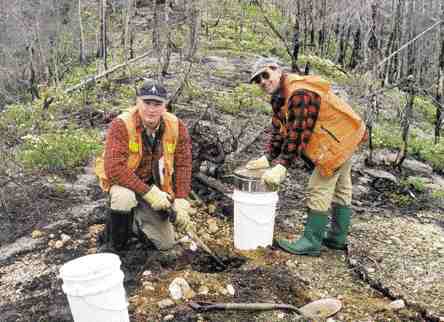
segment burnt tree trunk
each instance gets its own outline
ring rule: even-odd
[[[348,27],[346,34],[345,33],[345,27],[344,25],[342,32],[339,45],[338,54],[337,63],[343,66],[345,66],[344,65],[346,54],[348,47],[349,39],[351,32],[351,26]]]
[[[105,0],[99,0],[99,5],[100,25],[99,30],[98,41],[97,58],[101,58],[103,63],[104,70],[108,70],[107,60],[107,56],[108,52],[107,47],[107,22],[106,17],[107,11],[106,9],[107,5],[107,1]]]
[[[376,66],[378,59],[379,46],[377,36],[376,37],[377,19],[378,5],[374,3],[371,7],[372,12],[371,17],[371,22],[369,38],[367,45],[368,48],[370,53],[369,54],[369,58],[367,64],[367,69],[371,69]]]
[[[318,36],[319,50],[320,56],[324,56],[326,37],[327,33],[326,18],[327,2],[326,0],[322,0],[320,11],[320,17],[321,27],[319,30],[319,38]]]
[[[355,33],[354,38],[354,43],[350,61],[349,66],[353,70],[359,63],[361,59],[361,52],[360,54],[361,48],[361,30],[359,25],[358,28]]]
[[[300,46],[300,42],[299,39],[300,35],[299,28],[299,22],[297,19],[294,26],[293,43],[293,49],[291,59],[292,57],[292,72],[297,72],[299,69],[297,64]]]
[[[438,64],[439,68],[438,73],[438,81],[436,95],[436,100],[441,104],[439,105],[444,106],[444,23],[441,23],[440,30],[440,52]],[[436,110],[435,131],[435,144],[438,144],[440,139],[440,132],[443,121],[443,112],[441,107],[437,106]],[[444,4],[441,2],[441,20],[444,21]]]
[[[403,0],[398,0],[396,7],[396,12],[393,18],[392,30],[390,35],[388,44],[386,48],[385,56],[388,57],[392,53],[398,50],[400,46],[401,36],[401,26],[402,18],[401,18],[403,6]],[[383,85],[393,83],[395,79],[394,78],[398,71],[399,56],[396,55],[386,63],[384,73],[384,78]]]
[[[407,155],[408,149],[408,140],[410,125],[411,120],[415,95],[414,79],[411,76],[408,80],[407,89],[408,96],[406,106],[405,106],[403,118],[401,119],[402,135],[402,142],[403,140],[402,146],[396,158],[394,165],[395,167],[400,168]]]
[[[86,63],[85,46],[84,33],[82,17],[82,4],[81,0],[78,0],[78,9],[79,29],[79,61],[80,65],[84,65]]]

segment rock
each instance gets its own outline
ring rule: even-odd
[[[208,231],[212,234],[216,233],[219,229],[219,228],[215,219],[213,218],[211,218],[207,220],[208,227]]]
[[[397,183],[398,181],[396,177],[392,174],[386,171],[374,169],[365,169],[364,172],[375,178],[384,179],[385,179],[394,183]]]
[[[39,230],[34,230],[31,235],[32,238],[35,239],[40,238],[44,236],[44,232],[43,232]]]
[[[232,296],[236,295],[235,294],[235,290],[233,286],[234,285],[228,284],[226,288],[229,295],[230,294]]]
[[[306,317],[313,319],[317,321],[322,319],[326,319],[326,318],[335,314],[342,308],[342,304],[339,300],[332,298],[328,298],[326,299],[321,299],[310,303],[305,305],[299,309],[302,314]]]
[[[208,207],[208,212],[209,214],[213,214],[216,210],[217,208],[215,204],[209,204]]]
[[[354,195],[356,199],[357,198],[360,196],[364,195],[364,196],[368,194],[370,189],[368,185],[364,186],[365,185],[356,184],[358,185],[353,185],[352,189],[353,197]]]
[[[158,302],[157,305],[162,309],[174,306],[175,305],[174,301],[173,301],[170,299],[165,299],[163,300]]]
[[[190,250],[194,252],[197,251],[198,247],[195,242],[192,241],[190,244]]]
[[[194,297],[195,294],[185,279],[178,277],[173,280],[173,281],[169,286],[169,291],[170,295],[174,300],[178,300],[183,298],[187,298],[188,299]]]
[[[71,240],[71,237],[69,235],[65,234],[61,234],[61,239],[63,242],[64,243],[65,243],[70,240]]]
[[[62,248],[64,245],[63,241],[61,240],[57,240],[54,245],[55,248],[58,249]]]
[[[433,171],[432,167],[422,162],[412,159],[406,159],[402,164],[402,168],[404,168],[413,172],[416,174],[430,175]]]
[[[209,288],[207,286],[203,285],[198,289],[198,294],[205,295],[207,295],[209,292]]]
[[[143,277],[147,277],[152,275],[152,272],[149,270],[147,270],[143,272],[142,275]]]
[[[291,268],[295,268],[296,267],[296,263],[292,260],[291,261],[290,259],[286,261],[286,263],[287,267]]]
[[[169,321],[174,319],[174,315],[170,314],[168,315],[167,315],[162,319],[165,321]]]
[[[384,165],[388,165],[393,163],[396,159],[397,154],[386,149],[382,149],[382,150],[375,151],[373,154],[373,161],[375,164]]]
[[[388,305],[389,309],[394,310],[399,310],[405,308],[405,304],[404,300],[400,299],[392,302]]]
[[[152,282],[146,281],[145,283],[144,281],[142,285],[144,290],[147,291],[154,291],[155,289],[155,288]]]
[[[284,312],[279,312],[278,314],[277,312],[277,317],[280,319],[284,319],[286,315]]]
[[[218,293],[219,293],[223,295],[227,295],[228,294],[228,290],[227,289],[223,287],[220,287],[217,289]]]

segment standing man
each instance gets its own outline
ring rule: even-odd
[[[113,120],[108,130],[103,156],[96,160],[96,172],[103,190],[109,194],[110,200],[109,214],[105,229],[105,238],[110,249],[118,251],[124,249],[131,233],[135,233],[140,237],[149,239],[158,250],[167,250],[174,246],[175,231],[167,215],[171,207],[176,211],[177,217],[175,222],[177,229],[186,230],[191,228],[190,216],[192,208],[186,199],[191,189],[191,141],[186,126],[174,115],[167,112],[167,93],[164,87],[158,84],[146,82],[137,90],[136,105]]]
[[[314,169],[309,181],[307,192],[308,217],[303,235],[298,241],[279,240],[278,244],[285,251],[299,255],[319,256],[322,243],[332,249],[345,249],[350,224],[352,191],[351,172],[351,156],[366,135],[365,125],[359,116],[352,110],[350,106],[333,93],[328,82],[317,76],[303,76],[283,72],[279,64],[273,59],[262,58],[254,65],[250,80],[260,86],[264,92],[270,94],[273,113],[272,120],[272,134],[264,156],[246,163],[249,169],[268,168],[271,161],[274,166],[265,172],[262,179],[268,185],[277,188],[286,177],[288,167],[294,159],[300,157]],[[330,206],[332,211],[331,229],[325,234]]]

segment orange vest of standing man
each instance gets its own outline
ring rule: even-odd
[[[304,153],[318,168],[322,176],[331,176],[344,162],[350,158],[364,137],[366,129],[365,125],[361,118],[356,114],[348,104],[337,96],[331,91],[330,86],[326,81],[317,76],[301,76],[293,74],[288,74],[283,84],[284,94],[286,101],[283,107],[284,115],[287,115],[288,109],[289,96],[297,89],[302,89],[309,90],[318,94],[321,98],[321,104],[318,117],[309,141]],[[287,134],[286,125],[281,123],[281,133],[285,138]]]

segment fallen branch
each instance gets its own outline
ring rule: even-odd
[[[152,54],[152,50],[144,54],[134,58],[122,64],[113,67],[98,75],[89,77],[85,79],[80,83],[65,90],[64,93],[67,94],[81,88],[90,83],[92,83],[112,73],[119,69],[135,62]]]
[[[232,199],[231,198],[230,194],[226,190],[224,186],[216,179],[209,177],[204,174],[200,172],[196,174],[193,177],[205,185],[219,192],[228,198]]]

